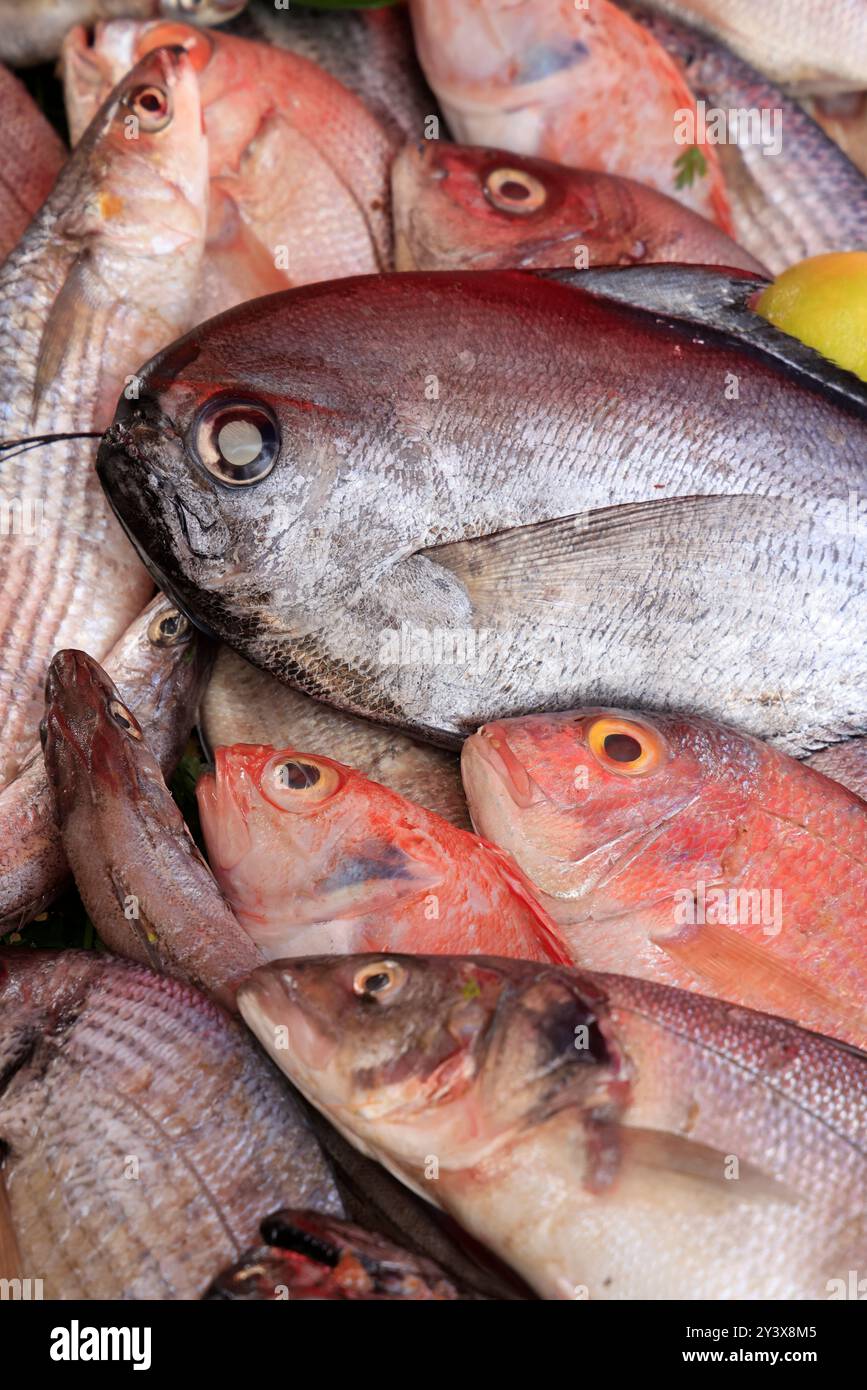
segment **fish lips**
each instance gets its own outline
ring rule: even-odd
[[[184,594],[199,569],[209,569],[223,558],[230,543],[230,532],[206,483],[197,478],[170,420],[152,399],[143,398],[133,404],[122,399],[113,422],[104,435],[97,454],[96,468],[103,490],[121,526],[156,583],[200,629],[207,630]]]

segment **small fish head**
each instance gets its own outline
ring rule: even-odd
[[[625,1078],[625,1064],[604,1015],[604,998],[590,979],[556,967],[488,957],[369,955],[282,960],[255,971],[239,989],[239,1007],[249,1026],[296,1085],[364,1151],[384,1160],[436,1202],[436,1183],[423,1184],[440,1166],[457,1170],[470,1166],[529,1122],[567,1104],[595,1104]]]
[[[186,254],[200,255],[204,243],[207,205],[207,143],[203,130],[197,76],[189,55],[181,48],[161,48],[143,57],[117,85],[88,129],[81,146],[90,148],[91,180],[79,216],[81,231],[95,248],[107,247],[124,256],[123,264],[127,279],[132,271],[128,257],[144,255],[155,258],[165,276],[165,258]]]
[[[202,825],[212,867],[234,910],[267,957],[286,954],[296,932],[310,928],[309,942],[349,942],[349,919],[391,909],[397,901],[422,895],[436,882],[436,845],[412,824],[412,810],[402,799],[334,760],[293,749],[254,745],[215,749],[215,771],[201,777],[197,790]],[[331,924],[343,922],[340,932]]]
[[[448,144],[439,140],[406,145],[393,164],[392,182],[398,269],[492,268],[499,266],[573,265],[575,247],[600,221],[591,177],[546,161],[502,150]]]
[[[697,796],[707,772],[694,736],[697,728],[690,721],[594,707],[565,713],[536,715],[488,723],[466,742],[462,753],[462,774],[474,822],[481,833],[510,851],[530,878],[546,893],[556,897],[566,883],[571,893],[593,885],[600,876],[600,856],[605,859],[606,878],[620,855],[626,855]]]
[[[40,729],[47,774],[58,803],[65,808],[73,803],[80,791],[88,792],[97,786],[117,788],[130,767],[143,759],[152,762],[138,720],[122,700],[116,688],[98,663],[82,651],[66,649],[56,653],[49,666],[45,690],[45,714]]]

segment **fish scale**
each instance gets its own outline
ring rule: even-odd
[[[10,1071],[0,1102],[0,1135],[8,1146],[3,1175],[24,1276],[43,1278],[47,1298],[192,1298],[200,1295],[223,1263],[235,1260],[256,1238],[261,1215],[287,1199],[340,1215],[341,1208],[328,1168],[288,1092],[239,1027],[197,993],[142,968],[89,953],[4,952],[0,969],[0,1056],[23,1030],[37,1032],[35,1057]]]
[[[810,768],[738,732],[693,718],[601,709],[491,723],[465,743],[462,758],[464,782],[475,828],[513,855],[556,920],[577,965],[632,974],[697,991],[709,991],[743,1005],[776,1013],[858,1046],[867,1046],[867,958],[862,929],[867,901],[867,803]],[[611,760],[598,745],[606,730],[627,733],[657,765],[631,767]],[[722,909],[714,895],[726,893]]]

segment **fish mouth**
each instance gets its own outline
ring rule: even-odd
[[[237,993],[238,1006],[244,1020],[271,1056],[275,1057],[296,1085],[307,1094],[307,1088],[314,1079],[317,1104],[338,1104],[344,1097],[323,1096],[320,1081],[338,1048],[337,1036],[299,999],[299,981],[289,961],[283,961],[256,970],[240,986]],[[284,1065],[282,1058],[291,1063],[291,1068]]]
[[[464,748],[468,761],[475,753],[487,768],[491,770],[507,792],[513,803],[520,809],[526,809],[534,803],[542,799],[542,793],[530,777],[526,769],[510,748],[503,726],[494,723],[484,725],[466,741]]]

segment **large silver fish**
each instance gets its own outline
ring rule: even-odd
[[[188,324],[204,243],[207,189],[207,156],[196,74],[186,52],[164,49],[149,54],[117,87],[96,116],[37,217],[0,270],[0,433],[6,441],[35,435],[61,438],[3,458],[0,474],[0,787],[15,776],[33,743],[41,714],[43,682],[51,654],[60,647],[81,647],[102,658],[143,607],[153,588],[106,506],[92,467],[94,444],[73,436],[105,428],[120,390],[135,391],[134,371],[144,355],[165,344]]]
[[[785,1022],[698,995],[617,975],[593,975],[558,967],[492,958],[364,955],[275,962],[258,970],[238,991],[242,1015],[295,1084],[343,1133],[510,1263],[546,1299],[824,1299],[867,1259],[867,1055]]]
[[[678,708],[727,720],[799,754],[864,731],[867,643],[864,536],[847,522],[850,493],[863,490],[867,437],[864,386],[732,303],[732,288],[754,286],[711,269],[664,266],[615,272],[649,305],[691,282],[706,292],[700,323],[643,313],[607,298],[614,272],[585,272],[582,291],[559,273],[481,272],[375,277],[311,286],[242,306],[190,334],[143,369],[140,400],[122,402],[101,447],[98,469],[114,507],[154,574],[192,618],[265,670],[346,710],[452,745],[494,716],[588,704]],[[712,328],[714,300],[724,308],[725,335]]]

